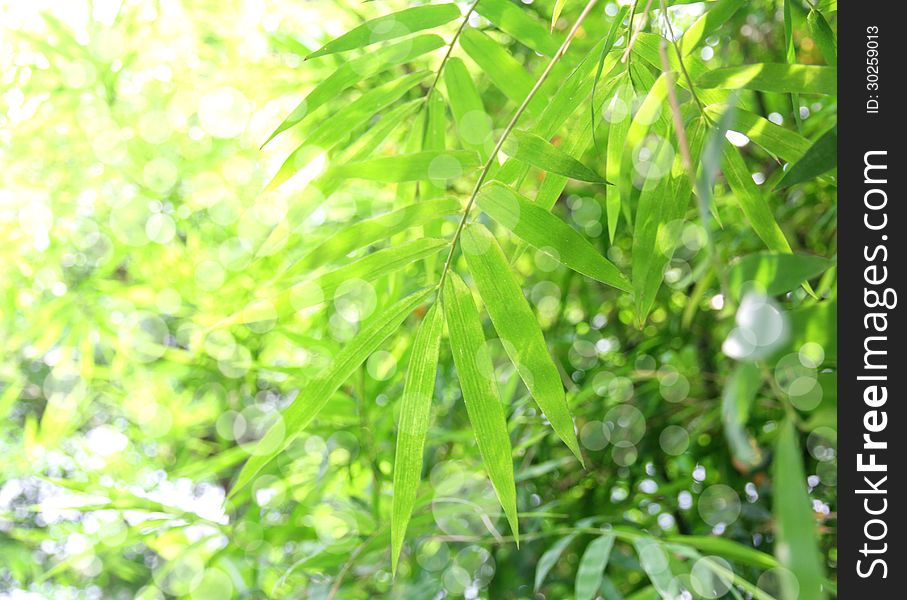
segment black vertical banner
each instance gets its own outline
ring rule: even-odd
[[[901,500],[906,462],[902,379],[907,371],[898,348],[902,326],[898,294],[903,291],[905,224],[900,207],[904,199],[902,179],[906,177],[903,146],[905,104],[897,92],[904,86],[905,70],[902,63],[907,37],[896,12],[901,3],[843,1],[838,3],[839,56],[838,66],[839,110],[838,165],[839,263],[838,516],[838,556],[839,598],[903,598],[904,507]]]

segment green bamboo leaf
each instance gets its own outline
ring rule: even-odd
[[[834,264],[831,260],[816,256],[801,254],[773,253],[764,252],[747,255],[732,263],[728,271],[727,289],[734,297],[739,299],[745,290],[753,287],[757,290],[770,296],[774,296],[795,290],[804,283],[822,274]]]
[[[811,34],[826,61],[828,65],[833,67],[837,65],[837,41],[834,33],[828,22],[819,10],[813,8],[809,13],[807,19],[810,29]]]
[[[547,550],[542,554],[537,563],[534,581],[534,589],[537,593],[548,574],[558,561],[564,551],[577,536],[577,534],[569,534],[556,542]]]
[[[420,71],[392,81],[369,91],[355,101],[347,105],[323,121],[319,127],[287,158],[267,185],[265,191],[272,190],[288,180],[303,167],[310,163],[313,158],[349,138],[350,132],[366,124],[375,114],[395,102],[429,75],[429,71]]]
[[[394,468],[391,534],[392,540],[392,573],[396,573],[400,554],[414,505],[421,476],[424,444],[429,423],[430,407],[435,385],[440,343],[444,322],[440,306],[437,302],[431,308],[416,332],[404,385],[398,428]]]
[[[788,93],[801,93],[833,95],[837,92],[837,73],[833,67],[796,64],[759,63],[755,64],[721,68],[705,72],[696,81],[697,85],[705,88],[738,89],[742,88],[765,92]]]
[[[672,596],[671,591],[674,576],[670,568],[669,558],[662,544],[657,540],[648,536],[641,536],[632,541],[638,556],[640,564],[661,598],[668,598]]]
[[[464,62],[456,57],[451,57],[444,70],[445,84],[449,103],[453,114],[459,136],[466,148],[476,151],[484,162],[487,158],[489,153],[488,144],[491,138],[492,130],[492,122],[485,110],[484,103]]]
[[[777,252],[790,253],[791,249],[766,200],[758,187],[753,180],[737,148],[726,142],[724,149],[723,169],[727,183],[752,227],[769,249]]]
[[[486,375],[493,370],[490,359],[482,350],[485,341],[479,314],[469,289],[459,276],[450,271],[443,292],[443,306],[449,333],[451,349],[469,419],[473,427],[477,445],[492,484],[509,523],[517,544],[519,544],[519,535],[511,444],[504,410],[495,382]]]
[[[702,536],[676,535],[667,537],[666,541],[670,543],[677,543],[692,547],[711,555],[717,555],[732,561],[753,566],[760,569],[769,569],[778,567],[779,563],[775,557],[730,539],[716,536]]]
[[[754,363],[744,362],[738,364],[728,379],[723,391],[721,412],[725,435],[733,457],[747,470],[757,467],[762,461],[762,451],[746,430],[750,410],[762,385],[761,371]]]
[[[424,5],[405,9],[395,13],[370,20],[329,42],[312,54],[306,60],[330,54],[347,51],[368,46],[376,43],[409,35],[415,32],[441,26],[461,16],[460,8],[454,3]]]
[[[543,170],[581,181],[596,183],[606,183],[602,177],[561,149],[555,146],[543,138],[527,131],[513,130],[505,142],[504,150],[507,154]]]
[[[464,256],[477,288],[499,336],[505,343],[505,348],[528,389],[557,434],[582,463],[582,458],[559,372],[551,358],[540,327],[522,291],[515,281],[504,253],[490,232],[481,223],[465,227],[462,240]]]
[[[837,167],[837,127],[833,127],[822,135],[802,156],[799,160],[789,166],[780,181],[776,184],[775,189],[781,189],[811,180]]]
[[[484,33],[476,29],[468,28],[461,34],[460,45],[467,54],[482,70],[499,90],[512,101],[518,104],[522,103],[531,91],[534,85],[533,79],[520,62],[516,59],[499,44]],[[544,107],[544,98],[538,94],[530,103],[528,110],[528,114],[538,114]]]
[[[552,31],[556,25],[556,23],[566,3],[566,0],[556,0],[554,5],[551,19],[551,23],[550,27]]]
[[[566,266],[589,277],[624,291],[631,291],[630,284],[615,266],[598,252],[592,244],[575,230],[544,208],[534,204],[510,188],[497,182],[491,182],[483,187],[476,198],[480,208],[527,243],[553,256]]]
[[[741,109],[735,108],[731,114],[730,129],[744,134],[752,141],[768,152],[788,162],[793,162],[799,159],[810,147],[810,141],[796,132],[776,124],[755,113]],[[719,120],[729,107],[725,105],[712,105],[705,107],[706,114],[715,121]]]
[[[335,261],[344,257],[355,250],[389,238],[410,228],[420,226],[457,214],[461,211],[460,202],[452,197],[436,200],[418,202],[394,211],[350,224],[317,246],[290,267],[285,275],[291,276]]]
[[[282,419],[273,425],[260,440],[242,469],[228,496],[233,497],[248,484],[266,465],[292,442],[316,416],[339,388],[362,364],[401,324],[416,307],[426,301],[435,289],[426,289],[403,298],[369,321],[351,341],[343,346],[326,372],[319,375],[302,389],[294,401],[283,411]]]
[[[799,586],[799,596],[794,589],[783,589],[782,598],[797,598],[801,600],[825,600],[828,596],[823,588],[824,572],[822,556],[818,546],[819,537],[809,495],[807,490],[802,455],[797,438],[797,431],[793,422],[788,419],[782,425],[777,439],[773,464],[773,479],[774,489],[773,508],[776,524],[775,554],[782,566],[792,571]],[[790,583],[784,578],[781,584],[786,585]]]
[[[586,548],[580,560],[575,581],[575,594],[576,600],[592,600],[598,593],[604,577],[604,571],[607,565],[615,539],[613,534],[607,533],[591,541]]]
[[[432,34],[418,36],[410,40],[386,46],[353,60],[346,62],[311,91],[270,135],[263,146],[280,133],[303,121],[306,117],[327,102],[337,97],[342,92],[359,82],[389,67],[407,63],[420,56],[443,46],[445,41],[439,36]]]
[[[631,124],[631,105],[634,92],[628,78],[622,79],[616,86],[615,92],[608,102],[607,107],[614,119],[609,127],[608,142],[606,153],[606,178],[610,181],[619,181],[621,176],[621,166],[624,155],[626,138]],[[613,242],[621,211],[621,192],[619,186],[608,186],[606,190],[606,211],[609,235],[609,239]],[[617,117],[623,115],[621,119]]]
[[[746,4],[746,0],[720,0],[711,4],[710,8],[691,25],[684,33],[678,43],[685,57],[694,51],[704,39],[732,17],[740,8]]]
[[[476,9],[479,14],[486,18],[498,28],[510,35],[519,42],[541,54],[551,57],[558,51],[561,42],[554,37],[545,26],[521,6],[508,0],[481,0]]]
[[[480,166],[480,160],[476,152],[464,150],[453,150],[449,151],[429,151],[385,157],[340,165],[328,171],[333,177],[359,179],[393,183],[431,179],[443,180],[455,178]]]

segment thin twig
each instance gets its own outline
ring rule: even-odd
[[[643,28],[645,24],[642,25],[633,32],[633,23],[631,18],[629,26],[632,33],[622,58],[622,62],[627,63],[629,59],[631,51],[639,34]],[[642,14],[643,18],[647,18],[651,7],[652,0],[648,0],[646,5]]]
[[[453,37],[444,56],[430,87],[425,97],[426,105],[432,94],[436,88],[443,71],[452,53],[453,49],[466,26],[470,17],[477,7],[479,0],[475,0],[469,8]]]
[[[444,265],[438,286],[438,290],[442,290],[452,263],[456,247],[479,191],[488,175],[505,141],[514,128],[532,100],[545,82],[556,64],[564,55],[582,23],[598,0],[589,0],[589,1],[576,21],[564,41],[517,110],[501,135],[484,166],[476,182],[454,235],[451,241],[451,247]]]

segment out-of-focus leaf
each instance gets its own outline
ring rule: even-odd
[[[604,571],[608,562],[615,538],[613,534],[605,534],[589,542],[580,560],[575,581],[575,594],[576,600],[592,600],[598,592],[604,577]]]
[[[606,156],[606,178],[612,182],[620,180],[622,163],[626,138],[631,122],[631,106],[633,95],[633,90],[628,79],[623,78],[616,84],[616,89],[610,100],[606,102],[606,110],[610,111],[613,119],[609,128]],[[609,239],[613,242],[621,210],[621,194],[619,186],[609,186],[606,190],[606,212],[608,225]],[[616,117],[623,114],[622,118]]]
[[[734,297],[740,298],[746,285],[753,285],[757,290],[771,296],[782,294],[796,289],[803,283],[820,275],[834,264],[831,260],[816,256],[799,254],[773,253],[757,253],[742,257],[731,265],[728,271],[728,289]]]
[[[492,182],[481,189],[476,200],[479,207],[497,221],[529,244],[551,255],[570,268],[599,281],[625,291],[630,291],[630,284],[616,266],[601,255],[592,244],[571,227],[545,209],[532,203],[513,190],[497,182]]]
[[[326,44],[306,59],[310,59],[334,53],[347,51],[368,46],[376,43],[408,35],[415,32],[444,25],[460,16],[460,9],[454,2],[443,4],[430,4],[408,8],[395,13],[373,19],[364,23]]]
[[[530,12],[519,5],[508,0],[481,0],[478,4],[476,10],[480,15],[486,18],[501,30],[509,34],[516,40],[535,51],[548,56],[553,56],[558,50],[560,43],[545,27],[542,23],[532,16]]]
[[[497,332],[505,343],[505,348],[531,394],[557,434],[582,463],[582,458],[559,372],[551,358],[540,327],[525,297],[513,277],[507,260],[497,242],[488,230],[480,224],[467,226],[463,233],[462,244],[467,263],[476,285]]]
[[[822,135],[803,155],[798,161],[790,165],[782,178],[774,188],[780,189],[811,180],[837,167],[837,127],[833,127]]]
[[[560,15],[566,3],[566,0],[556,0],[552,13],[550,29],[553,30]]]
[[[301,122],[310,114],[327,102],[335,98],[342,92],[357,83],[387,68],[400,64],[405,64],[420,56],[443,46],[445,41],[439,36],[432,34],[425,34],[406,41],[384,47],[353,60],[344,63],[333,73],[315,87],[268,137],[265,144],[282,132]]]
[[[332,169],[328,172],[335,177],[368,180],[392,183],[430,179],[445,180],[458,177],[480,166],[480,160],[476,152],[465,150],[452,150],[448,151],[429,151],[385,157],[345,164]]]
[[[542,554],[536,566],[534,582],[534,590],[538,591],[548,574],[555,565],[564,551],[577,536],[577,534],[569,534],[556,542]]]
[[[494,381],[486,375],[494,370],[489,356],[482,351],[485,341],[479,314],[470,290],[458,275],[450,271],[443,292],[443,306],[450,338],[450,346],[468,415],[474,430],[477,445],[490,479],[518,545],[519,537],[515,485],[511,445],[504,409]]]
[[[533,79],[522,65],[498,43],[477,29],[467,28],[460,37],[460,45],[467,54],[483,71],[497,88],[506,96],[518,104],[522,103],[532,90],[534,83]],[[536,114],[544,108],[544,100],[541,95],[537,95],[530,103],[529,108],[530,114]]]
[[[660,541],[648,536],[641,536],[634,540],[633,544],[639,558],[640,564],[657,592],[663,598],[670,598],[672,583],[674,576],[670,568],[667,554]]]
[[[773,508],[776,524],[776,557],[783,566],[793,572],[795,578],[781,578],[782,586],[792,585],[793,580],[799,584],[799,596],[796,590],[785,587],[781,597],[802,600],[825,600],[828,596],[822,586],[825,578],[822,558],[818,545],[815,517],[806,485],[806,477],[803,466],[803,458],[797,438],[797,431],[793,421],[785,420],[778,434],[773,463],[773,483],[774,489]]]
[[[833,67],[796,64],[760,63],[754,64],[721,68],[705,72],[697,79],[696,84],[705,88],[738,89],[742,88],[766,92],[834,95],[837,90],[837,73]]]
[[[541,137],[527,131],[513,130],[505,143],[504,150],[507,154],[543,170],[582,181],[597,183],[605,183],[604,179],[585,165],[562,150]]]
[[[240,491],[311,422],[338,389],[361,365],[401,324],[414,309],[425,301],[434,290],[426,289],[407,296],[389,307],[367,323],[355,337],[342,347],[329,368],[304,387],[294,401],[283,411],[282,419],[274,424],[263,436],[238,476],[228,496],[233,497]]]
[[[826,61],[828,65],[833,67],[837,65],[837,42],[833,31],[828,22],[820,11],[814,8],[809,13],[807,19],[810,29],[811,34]]]
[[[779,566],[777,559],[770,555],[730,539],[716,536],[700,536],[678,535],[666,537],[666,541],[687,545],[712,555],[717,555],[732,561],[753,566],[762,569],[770,569]]]
[[[430,407],[435,385],[441,335],[443,331],[444,319],[440,304],[436,302],[425,316],[416,333],[405,380],[399,419],[394,467],[391,535],[392,539],[392,571],[396,573],[400,553],[414,505],[421,475],[424,443],[429,423]]]
[[[744,469],[749,470],[762,463],[762,452],[745,428],[748,421],[751,407],[762,385],[761,373],[755,363],[743,362],[738,364],[726,382],[722,395],[722,407],[721,412],[725,435],[732,454]]]
[[[724,149],[723,171],[728,184],[735,198],[755,231],[769,249],[777,252],[790,253],[791,249],[789,244],[774,216],[763,193],[755,183],[737,148],[726,142]]]
[[[286,274],[291,276],[338,260],[355,250],[383,240],[388,240],[392,236],[405,230],[456,214],[461,210],[460,202],[452,197],[415,203],[391,212],[350,224],[314,248],[292,266]]]

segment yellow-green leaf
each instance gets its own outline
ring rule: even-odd
[[[721,68],[705,72],[698,79],[696,84],[705,88],[738,89],[742,88],[766,92],[787,93],[803,93],[833,95],[837,90],[837,73],[833,67],[797,64],[758,63],[747,65]]]
[[[504,150],[507,154],[543,170],[581,181],[596,183],[605,183],[604,178],[560,148],[552,144],[540,136],[526,131],[513,130],[505,143]]]

